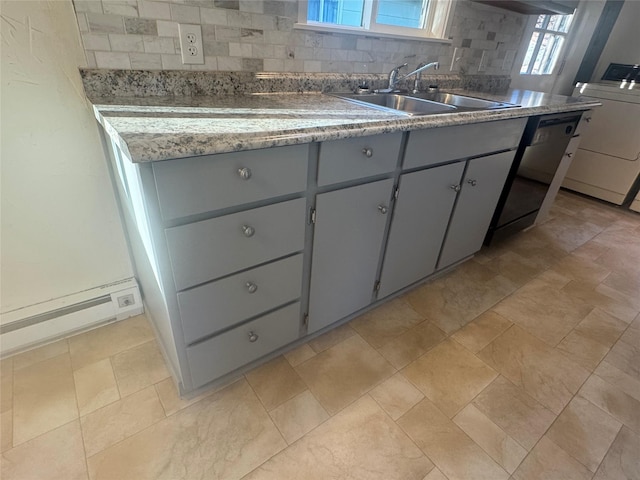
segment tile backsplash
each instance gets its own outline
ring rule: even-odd
[[[463,0],[457,0],[450,32],[451,43],[446,43],[318,32],[296,29],[298,3],[294,0],[73,0],[88,65],[92,68],[135,70],[182,70],[278,72],[384,73],[400,63],[408,62],[411,68],[422,61],[440,61],[443,67],[438,73],[448,73],[456,46],[458,60],[455,71],[465,74],[509,75],[511,67],[504,62],[507,51],[519,49],[526,22],[526,16]],[[178,30],[178,23],[202,25],[205,64],[201,65],[183,65],[181,60]],[[482,71],[477,71],[484,51],[486,68]]]

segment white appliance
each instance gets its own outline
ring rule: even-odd
[[[602,107],[594,109],[590,127],[581,142],[563,183],[564,187],[620,205],[631,200],[637,192],[631,190],[640,174],[640,84],[636,83],[640,78],[640,65],[611,64],[600,83],[577,83],[573,96],[596,99],[602,103]]]

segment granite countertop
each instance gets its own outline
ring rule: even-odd
[[[451,92],[520,105],[520,107],[486,111],[470,111],[420,116],[413,116],[366,107],[329,95],[318,93],[279,93],[215,96],[96,97],[92,99],[96,116],[109,135],[133,162],[145,162],[330,140],[408,130],[431,128],[537,115],[585,110],[601,105],[596,101],[523,90],[511,90],[504,94],[493,94],[447,89]]]

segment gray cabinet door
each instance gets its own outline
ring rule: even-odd
[[[446,267],[480,250],[515,154],[514,150],[502,153],[470,160],[461,186],[462,186],[447,233],[438,265],[438,269]]]
[[[388,214],[381,211],[388,209],[393,187],[393,180],[389,179],[318,195],[316,203],[317,216],[314,236],[309,313],[309,333],[316,331],[366,306],[371,302],[379,258]]]
[[[377,298],[383,298],[429,275],[434,271],[457,193],[452,187],[460,184],[465,164],[461,162],[402,175],[399,186],[399,195],[394,211],[381,277],[380,290]]]

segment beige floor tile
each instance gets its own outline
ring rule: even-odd
[[[121,397],[125,397],[146,387],[154,384],[170,376],[163,357],[157,345],[155,340],[153,340],[115,355],[112,359],[112,363]]]
[[[74,369],[93,363],[149,341],[155,337],[145,315],[139,315],[71,337],[68,341]]]
[[[587,317],[576,326],[575,331],[586,337],[599,342],[610,348],[618,339],[627,327],[627,323],[595,307],[587,316]]]
[[[203,399],[221,389],[209,389],[197,395],[181,398],[178,392],[173,378],[169,377],[154,385],[166,416],[169,416]]]
[[[579,323],[590,313],[593,307],[560,291],[544,282],[532,281],[512,295],[494,307],[494,311],[511,321],[517,324],[549,345],[555,346]]]
[[[592,284],[595,286],[601,283],[611,272],[608,268],[578,255],[571,254],[562,259],[551,268],[560,274],[573,280],[579,280],[583,282]]]
[[[394,367],[399,369],[404,367],[440,343],[446,338],[446,334],[439,328],[429,321],[425,321],[417,325],[398,337],[385,344],[379,351]]]
[[[606,252],[608,251],[608,247],[604,245],[597,243],[593,240],[584,244],[573,251],[572,255],[592,261],[595,261]]]
[[[142,479],[173,480],[177,478],[192,479],[199,478],[233,480],[241,478],[287,445],[251,388],[245,380],[241,380],[220,391],[87,459],[91,480],[138,480]]]
[[[478,354],[479,358],[498,371],[517,386],[522,387],[524,391],[555,413],[559,414],[589,375],[589,371],[570,360],[518,326],[514,325],[481,351]]]
[[[575,397],[550,428],[546,435],[551,440],[594,473],[616,437],[622,424],[588,401],[580,397]]]
[[[14,375],[14,406],[13,411],[14,445],[19,445],[35,437],[67,423],[78,417],[74,383],[69,354],[63,354],[16,371]]]
[[[640,295],[640,273],[636,272],[630,272],[612,272],[602,283],[624,294],[632,297]]]
[[[537,228],[538,229],[553,236],[555,240],[555,244],[568,252],[572,251],[590,240],[603,231],[604,228],[568,215],[558,214],[555,218]]]
[[[35,438],[21,445],[3,453],[0,469],[0,477],[4,480],[88,480],[85,457],[79,423],[77,419]]]
[[[639,401],[640,401],[640,381],[614,366],[609,363],[605,360],[599,364],[594,373],[607,382]]]
[[[301,479],[310,480],[339,479],[366,479],[379,478],[387,480],[421,480],[434,466],[402,431],[380,408],[369,396],[365,396],[338,414],[268,461],[246,478],[246,480],[286,480]]]
[[[0,359],[0,377],[4,377],[7,375],[12,375],[13,371],[13,357],[5,357],[7,358]]]
[[[400,426],[450,480],[464,480],[468,479],[481,480],[496,480],[508,478],[508,473],[503,469],[456,425],[431,403],[428,399],[424,399],[406,414],[397,421]]]
[[[379,348],[389,341],[404,333],[412,327],[424,321],[424,317],[411,308],[407,301],[402,297],[390,301],[364,314],[350,322],[351,327],[374,348]]]
[[[81,418],[81,424],[86,452],[88,457],[93,455],[140,431],[166,417],[154,387],[151,386],[95,411]]]
[[[13,414],[12,410],[9,410],[0,414],[0,452],[3,452],[13,447]]]
[[[443,412],[451,418],[496,378],[497,373],[465,348],[453,341],[447,340],[434,348],[401,371],[405,377],[415,385]]]
[[[631,480],[640,478],[640,436],[623,426],[606,456],[599,467],[593,480]]]
[[[512,251],[508,251],[485,264],[487,267],[518,285],[521,286],[525,284],[543,271],[546,268]]]
[[[509,248],[516,253],[544,269],[549,268],[567,255],[567,253],[552,235],[538,228],[534,228],[515,237],[510,243]]]
[[[100,361],[86,366],[74,371],[75,386],[79,412],[81,416],[85,415],[102,407],[120,399],[119,392],[110,359],[105,359]]]
[[[546,284],[557,289],[560,289],[572,281],[569,277],[566,277],[550,268],[539,275],[534,279],[536,283],[541,282]]]
[[[300,377],[287,361],[284,357],[280,356],[267,363],[254,369],[245,375],[249,383],[267,410],[269,412],[286,401],[305,391],[307,387]]]
[[[460,330],[453,334],[451,337],[461,344],[473,353],[476,353],[486,346],[512,325],[512,322],[491,310],[482,314],[475,319]]]
[[[562,292],[593,306],[599,308],[625,322],[629,323],[634,319],[638,312],[632,301],[627,298],[616,295],[614,291],[605,285],[601,284],[595,287],[591,284],[577,280],[573,280],[562,288]]]
[[[270,412],[270,416],[282,434],[289,445],[294,442],[329,418],[329,415],[311,393],[307,390],[289,400]]]
[[[591,375],[580,390],[579,394],[636,432],[640,434],[640,402],[626,393],[595,375]]]
[[[412,291],[407,296],[409,302],[413,309],[431,321],[448,334],[457,330],[488,309],[518,288],[515,283],[489,269],[488,267],[470,261],[463,264],[447,275]]]
[[[525,459],[513,475],[513,480],[589,480],[593,474],[584,466],[574,459],[567,453],[544,436],[540,441]]]
[[[446,476],[436,467],[434,467],[431,472],[430,472],[425,476],[423,480],[448,480]]]
[[[290,364],[290,365],[294,367],[300,364],[316,355],[316,353],[308,344],[304,344],[284,354],[285,357]]]
[[[0,379],[0,413],[13,409],[13,383],[14,377],[12,371],[3,375]]]
[[[593,371],[609,351],[608,347],[581,334],[574,330],[567,335],[557,346],[557,350],[563,353],[571,360],[589,370]]]
[[[509,473],[513,473],[518,466],[529,452],[520,445],[472,404],[469,404],[453,418],[454,422],[468,435],[501,466]]]
[[[324,351],[354,335],[356,332],[351,328],[349,324],[345,324],[335,328],[309,341],[308,344],[314,352],[319,353]]]
[[[628,327],[627,329],[619,339],[633,346],[640,345],[640,313],[635,319]]]
[[[606,357],[606,361],[624,372],[636,380],[640,381],[640,343],[627,343],[623,338],[616,343]]]
[[[393,420],[397,420],[421,400],[425,396],[401,374],[397,373],[373,389],[370,394],[373,398]]]
[[[328,413],[333,415],[371,389],[395,373],[395,369],[378,353],[358,335],[349,338],[296,367],[297,372]]]
[[[535,444],[543,435],[556,418],[553,413],[506,379],[500,375],[493,383],[474,399],[473,405],[475,406],[491,420],[524,447],[528,450],[532,449]]]
[[[13,359],[14,371],[27,367],[41,361],[61,355],[69,351],[68,343],[66,339],[62,339],[14,356]]]

